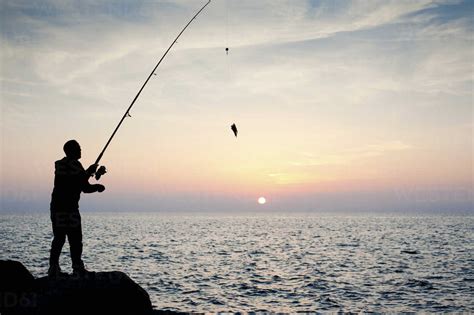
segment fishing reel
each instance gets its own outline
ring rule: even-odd
[[[106,167],[104,166],[100,166],[96,172],[95,173],[95,179],[97,180],[101,179],[99,178],[106,173],[107,173]]]

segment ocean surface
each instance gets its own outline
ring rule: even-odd
[[[474,312],[474,216],[443,216],[311,215],[194,215],[83,213],[84,259],[87,269],[98,271],[122,270],[148,291],[156,309],[201,312],[252,312],[257,311],[290,312],[336,311],[397,312],[425,311],[430,312]],[[49,249],[52,235],[48,214],[16,215],[4,215],[0,216],[0,259],[20,260],[37,277],[47,273]],[[70,272],[69,246],[65,245],[61,261],[64,270]]]

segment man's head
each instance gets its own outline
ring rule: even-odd
[[[74,140],[68,140],[64,145],[63,149],[67,157],[73,159],[77,159],[77,160],[81,158],[81,148],[78,142]]]

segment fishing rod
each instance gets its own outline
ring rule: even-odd
[[[94,164],[98,164],[107,148],[126,117],[131,117],[129,113],[131,109],[141,93],[144,88],[152,76],[156,75],[155,71],[161,63],[178,39],[187,28],[192,22],[204,9],[212,0],[209,0],[192,18],[181,31],[173,41],[151,72],[141,87],[131,103],[120,120],[117,126],[110,137],[102,150],[96,160]],[[104,166],[101,166],[96,173],[96,179],[98,180],[106,171]]]

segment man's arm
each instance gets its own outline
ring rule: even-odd
[[[85,193],[103,192],[105,189],[104,185],[98,184],[90,184],[88,181],[92,174],[94,174],[96,170],[98,165],[97,164],[93,164],[85,171],[83,183],[81,191]]]
[[[86,183],[82,188],[82,192],[87,193],[102,192],[106,189],[105,188],[103,185],[99,184],[90,184],[87,180]]]

